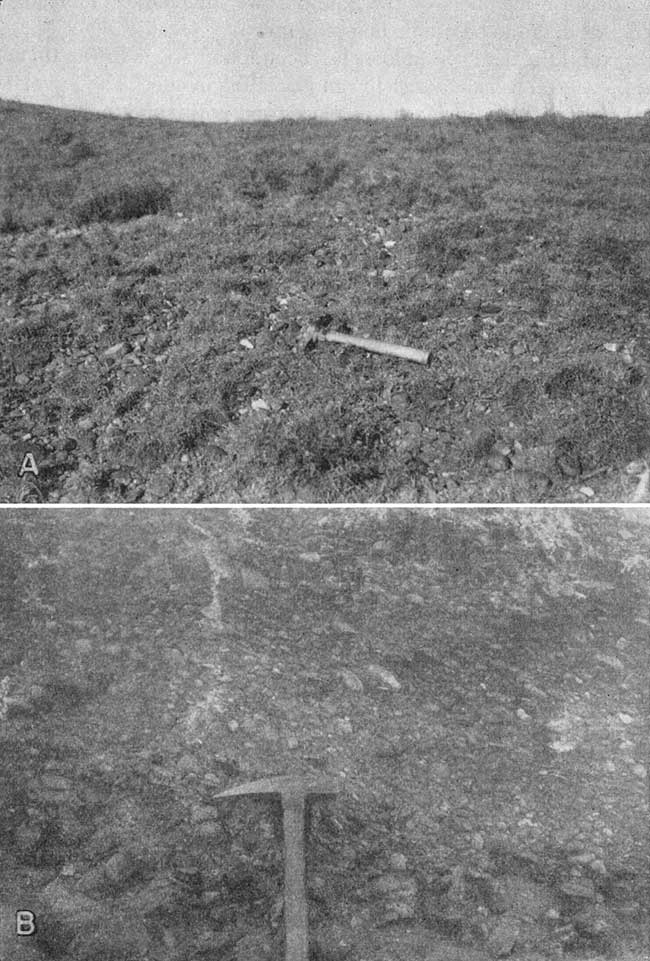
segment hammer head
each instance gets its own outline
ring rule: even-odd
[[[282,800],[301,800],[313,795],[331,795],[338,792],[338,785],[333,779],[325,777],[307,778],[288,775],[290,776],[276,776],[265,778],[233,787],[216,796],[221,797],[274,795],[280,796]]]
[[[298,340],[299,343],[303,348],[314,344],[318,341],[324,339],[325,333],[333,327],[342,332],[348,333],[350,329],[347,323],[340,324],[336,325],[334,317],[329,313],[325,313],[313,321],[303,324]]]
[[[319,340],[322,339],[322,335],[314,325],[310,324],[305,324],[302,328],[298,337],[298,343],[302,348],[306,348],[314,344]]]

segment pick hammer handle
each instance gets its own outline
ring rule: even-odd
[[[360,347],[368,351],[397,357],[403,359],[414,361],[428,366],[431,359],[431,353],[427,351],[368,338],[334,332],[327,332],[321,336],[326,341],[352,345]]]
[[[305,807],[304,797],[297,799],[284,799],[283,814],[283,825],[285,852],[284,923],[285,927],[286,961],[308,961],[308,921],[305,885],[305,853],[304,849]]]

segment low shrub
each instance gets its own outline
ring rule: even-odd
[[[69,146],[65,160],[66,166],[74,166],[86,160],[97,157],[97,152],[93,146],[85,140],[79,139],[72,142]]]
[[[509,297],[526,300],[541,318],[548,314],[552,301],[554,287],[558,290],[558,285],[553,283],[553,274],[551,262],[543,251],[534,250],[526,253],[520,258],[509,263],[504,270],[505,286]]]
[[[41,142],[55,147],[60,147],[68,145],[73,141],[75,134],[73,129],[61,119],[56,119],[51,122],[42,133],[41,138]]]
[[[77,226],[99,221],[114,221],[134,219],[150,214],[154,214],[169,208],[171,197],[171,188],[157,181],[149,180],[97,190],[88,196],[78,199],[73,205],[73,217]]]
[[[5,207],[0,213],[0,234],[14,233],[23,229],[23,225],[18,219],[13,209],[9,207]]]
[[[333,154],[322,158],[314,157],[307,161],[300,175],[300,179],[303,192],[311,197],[315,197],[331,188],[339,179],[346,167],[346,162]]]
[[[480,235],[480,226],[470,221],[460,221],[456,223],[446,223],[439,225],[432,223],[425,224],[420,230],[416,240],[417,262],[419,267],[428,270],[441,277],[458,269],[471,257],[476,240]]]

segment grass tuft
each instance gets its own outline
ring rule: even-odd
[[[100,189],[85,197],[79,199],[73,203],[73,218],[77,226],[104,221],[121,221],[139,218],[148,214],[155,214],[169,208],[171,199],[171,188],[155,180],[148,180],[130,184],[126,183],[115,187]]]
[[[2,211],[0,214],[0,234],[5,234],[16,233],[23,229],[23,225],[16,215],[13,209],[7,206]]]

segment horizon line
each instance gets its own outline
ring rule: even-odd
[[[528,112],[505,108],[493,108],[483,113],[466,113],[455,111],[442,114],[424,114],[404,108],[393,114],[342,114],[334,116],[304,113],[298,115],[266,116],[204,119],[196,117],[174,117],[156,114],[120,113],[86,107],[75,107],[0,97],[0,104],[54,110],[71,113],[79,113],[123,120],[161,121],[172,123],[224,124],[311,122],[332,123],[348,121],[385,122],[404,120],[439,121],[454,119],[468,120],[487,119],[514,119],[518,120],[555,119],[570,121],[590,118],[615,121],[639,120],[650,119],[650,109],[637,114],[611,114],[595,111],[567,113],[550,108],[539,112]]]

